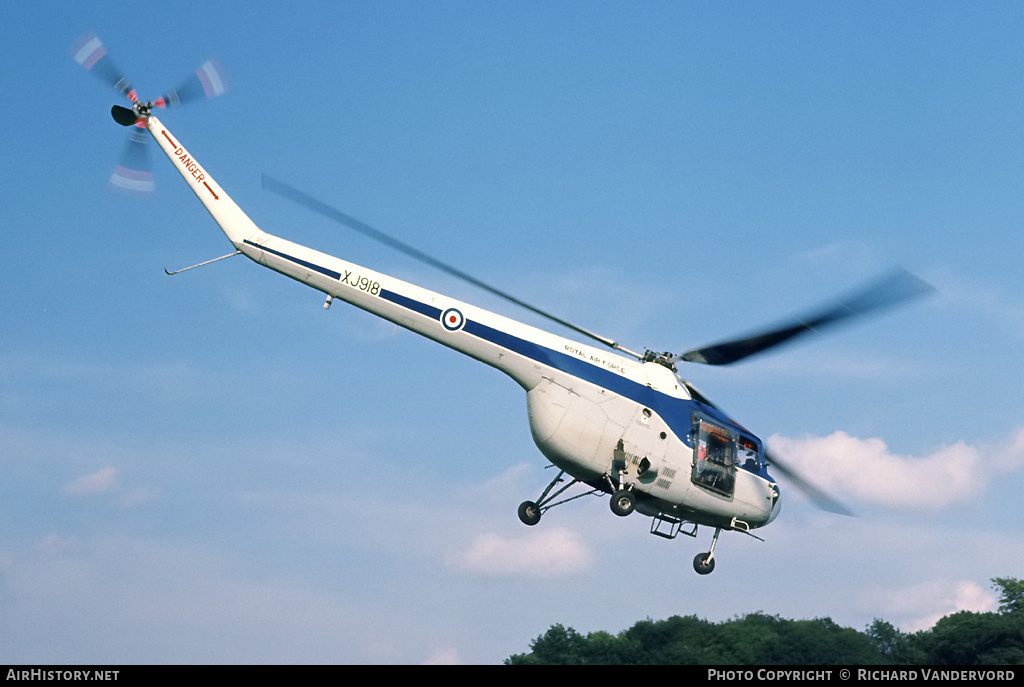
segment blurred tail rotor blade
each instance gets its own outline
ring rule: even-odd
[[[127,78],[113,63],[101,41],[95,33],[88,31],[70,47],[70,52],[74,60],[84,68],[94,74],[133,102],[137,102],[137,95]]]
[[[818,331],[872,311],[879,310],[934,291],[933,287],[908,272],[900,270],[833,306],[822,311],[808,315],[768,331],[744,338],[695,349],[674,357],[673,361],[683,361],[714,365],[727,365],[777,346],[809,332]]]
[[[110,184],[118,190],[134,194],[146,194],[154,191],[154,184],[149,159],[147,140],[148,136],[144,129],[133,125],[129,130],[128,140],[123,152],[120,164],[116,167],[110,178]]]
[[[209,59],[201,65],[191,77],[175,89],[153,102],[156,107],[173,107],[190,102],[203,99],[211,99],[227,92],[228,86],[224,70],[215,60]]]

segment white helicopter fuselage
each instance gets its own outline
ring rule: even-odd
[[[155,116],[149,114],[141,121],[237,250],[257,263],[327,294],[328,300],[339,299],[503,371],[526,391],[530,428],[538,448],[551,463],[583,483],[608,491],[625,487],[637,494],[636,510],[649,515],[728,529],[748,530],[766,525],[778,515],[780,504],[778,487],[765,470],[760,440],[712,408],[695,399],[672,370],[656,362],[643,362],[582,344],[264,232],[232,200]],[[710,452],[728,442],[732,445],[712,462]]]

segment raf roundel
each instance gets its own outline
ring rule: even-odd
[[[461,329],[464,324],[464,317],[460,311],[454,308],[450,308],[442,313],[441,317],[441,321],[444,327],[450,331],[456,331]]]

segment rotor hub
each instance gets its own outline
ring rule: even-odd
[[[673,372],[677,372],[677,367],[674,363],[674,356],[671,352],[659,353],[649,350],[647,350],[644,355],[642,361],[646,363],[653,362],[661,365],[667,368]]]

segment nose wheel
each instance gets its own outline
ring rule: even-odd
[[[708,553],[698,553],[693,561],[694,570],[701,575],[705,575],[709,574],[714,570],[715,564],[714,558]]]
[[[714,553],[714,549],[722,530],[719,526],[715,531],[710,549],[707,553],[699,553],[693,560],[694,571],[701,575],[708,575],[713,571],[715,566]]]

